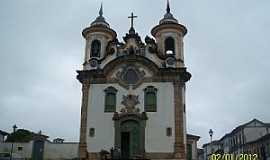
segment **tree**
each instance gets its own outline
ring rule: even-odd
[[[23,129],[18,129],[18,130],[12,133],[7,136],[6,142],[28,142],[32,140],[33,134],[33,133],[27,130]]]

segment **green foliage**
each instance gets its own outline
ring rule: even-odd
[[[16,132],[12,133],[9,135],[8,136],[6,140],[6,142],[29,142],[31,139],[32,141],[33,133],[27,130],[22,129],[18,129]]]

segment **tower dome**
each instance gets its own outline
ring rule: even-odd
[[[151,33],[155,38],[157,43],[158,53],[164,57],[171,57],[175,59],[176,63],[176,67],[184,67],[183,39],[187,32],[187,30],[185,26],[179,23],[177,19],[175,18],[171,12],[169,1],[170,0],[167,0],[167,5],[166,12],[164,16],[159,22],[159,24],[154,27],[151,31]],[[168,63],[172,60],[168,59]]]
[[[98,32],[96,31],[101,31],[108,34],[112,37],[112,39],[116,38],[116,33],[112,28],[111,30],[110,26],[108,22],[107,23],[103,15],[103,6],[102,3],[99,11],[99,16],[91,23],[89,27],[85,28],[82,33],[83,37],[87,38],[87,36],[89,33]]]
[[[170,12],[170,8],[169,1],[167,0],[167,5],[166,12],[164,16],[164,18],[159,21],[159,24],[170,23],[178,23],[177,19],[174,18],[172,13]]]
[[[98,25],[110,28],[109,23],[108,24],[103,16],[103,6],[101,3],[101,7],[99,11],[99,15],[96,19],[96,20],[91,23],[91,26],[98,26]]]

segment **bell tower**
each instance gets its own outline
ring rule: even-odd
[[[163,56],[164,57],[174,57],[176,62],[176,66],[177,68],[184,67],[184,53],[183,48],[184,44],[183,43],[183,39],[187,32],[187,30],[185,26],[179,23],[178,24],[178,20],[174,18],[173,14],[171,12],[169,1],[167,1],[167,5],[166,12],[163,18],[160,20],[158,25],[154,27],[151,31],[151,33],[155,38],[157,42],[158,50],[159,54]]]
[[[157,45],[157,54],[165,60],[165,68],[175,68],[176,70],[185,69],[184,58],[184,44],[183,40],[185,35],[187,34],[187,30],[185,26],[179,23],[177,19],[172,15],[169,0],[167,0],[166,12],[163,18],[159,22],[159,24],[152,29],[151,33],[155,38]],[[186,113],[185,94],[186,86],[181,79],[180,82],[176,76],[173,81],[174,103],[174,124],[175,122],[174,133],[175,138],[174,145],[174,158],[177,159],[182,159],[180,160],[186,159],[186,132],[187,134],[186,127]]]
[[[115,31],[111,29],[109,23],[108,24],[103,16],[103,8],[102,3],[99,12],[99,16],[91,23],[90,27],[85,28],[82,33],[83,36],[86,40],[84,64],[84,69],[98,68],[100,63],[100,60],[104,58],[106,55],[106,47],[108,43],[115,39],[117,35]]]

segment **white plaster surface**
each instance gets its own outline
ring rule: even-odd
[[[48,142],[45,142],[44,146],[44,150],[43,155],[44,160],[51,160],[70,159],[77,158],[78,156],[78,149],[79,143],[64,143],[60,144]],[[26,158],[28,159],[32,157],[33,145],[33,141],[31,141],[27,143],[13,143],[13,152],[12,157],[15,158]],[[0,143],[0,153],[11,153],[12,143]],[[18,150],[18,147],[22,147],[22,150]]]
[[[0,142],[4,142],[4,136],[0,134]]]
[[[173,89],[173,84],[168,82],[164,83],[145,83],[138,87],[134,92],[135,95],[139,95],[139,99],[140,103],[136,106],[142,111],[144,110],[144,93],[143,89],[149,86],[153,86],[158,89],[157,96],[157,112],[147,113],[149,119],[148,119],[146,123],[145,138],[145,148],[146,152],[173,152],[174,140],[174,112]],[[107,87],[112,86],[118,90],[117,95],[117,111],[124,107],[121,103],[123,95],[127,95],[129,91],[116,84],[94,84],[90,86],[89,101],[88,108],[87,131],[87,146],[89,152],[98,152],[102,149],[108,150],[114,146],[114,122],[112,119],[114,113],[104,113],[104,99],[105,95],[104,91]],[[171,126],[172,130],[172,136],[170,137],[166,136],[166,128]],[[89,134],[89,128],[95,128],[95,136],[90,138]]]
[[[246,142],[250,142],[256,140],[261,137],[265,135],[266,133],[267,135],[267,131],[266,127],[247,127],[245,128],[244,129],[244,133],[246,138]]]
[[[44,151],[44,158],[45,160],[62,159],[69,159],[78,158],[78,150],[79,144],[77,143],[57,143],[45,142]]]
[[[13,154],[12,154],[14,158],[31,158],[32,154],[32,149],[33,143],[31,142],[27,143],[13,143],[13,150]],[[9,153],[11,152],[12,144],[12,143],[0,143],[0,153]],[[22,151],[21,149],[19,152],[18,147],[22,147]]]

